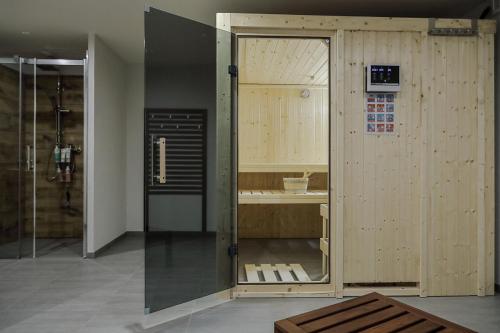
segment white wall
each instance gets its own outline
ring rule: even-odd
[[[125,232],[126,228],[125,209],[125,185],[126,181],[125,172],[125,152],[126,144],[125,125],[125,102],[126,86],[125,63],[103,41],[93,34],[89,34],[89,85],[88,136],[87,149],[88,155],[87,214],[88,245],[87,252],[94,253],[105,245]]]
[[[127,73],[126,81],[127,87],[126,109],[127,115],[127,137],[126,141],[127,145],[126,153],[127,165],[126,172],[127,182],[126,186],[127,220],[126,226],[128,231],[144,231],[144,225],[143,220],[144,212],[144,201],[143,197],[144,189],[144,158],[143,154],[144,150],[144,64],[129,64],[126,69]]]
[[[143,176],[144,124],[144,64],[129,64],[126,69],[126,169],[126,231],[143,231],[143,180]]]

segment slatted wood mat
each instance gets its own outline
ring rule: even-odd
[[[277,264],[273,265],[269,264],[262,264],[258,265],[252,264],[245,264],[245,270],[248,283],[283,283],[306,282],[310,282],[311,279],[300,264]]]
[[[372,293],[364,296],[309,312],[275,322],[275,333],[302,333],[306,332],[327,333],[361,332],[368,333],[387,333],[391,332],[410,333],[425,333],[438,332],[443,333],[476,332],[420,310],[376,293]]]

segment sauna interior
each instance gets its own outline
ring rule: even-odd
[[[328,256],[329,252],[328,227],[329,137],[329,40],[317,38],[239,37],[238,42],[238,145],[238,177],[237,181],[238,195],[237,219],[238,251],[238,282],[245,284],[329,282]]]
[[[26,61],[22,64],[0,64],[0,126],[2,130],[0,152],[4,166],[0,173],[0,187],[7,190],[1,192],[6,195],[0,200],[2,219],[2,229],[0,243],[0,257],[35,257],[66,255],[82,256],[83,242],[83,171],[84,91],[83,66],[62,66],[42,64],[38,65]]]

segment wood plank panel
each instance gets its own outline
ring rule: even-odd
[[[485,193],[485,256],[485,295],[494,295],[495,283],[495,104],[494,81],[495,60],[494,49],[494,34],[486,34],[485,37],[485,71],[485,131],[485,173],[484,181]]]
[[[480,177],[481,157],[478,144],[481,127],[478,121],[481,113],[478,109],[478,97],[481,104],[481,86],[484,82],[478,63],[478,56],[485,48],[478,44],[478,37],[449,37],[445,38],[429,37],[429,50],[433,71],[430,87],[430,122],[428,130],[430,134],[429,179],[430,220],[427,221],[428,232],[427,236],[428,252],[428,277],[428,295],[461,295],[476,294],[478,290],[478,257],[485,257],[478,250],[478,246],[480,210],[478,205],[485,200],[476,195],[478,187],[485,183]],[[479,288],[484,292],[484,284]]]
[[[420,107],[421,90],[420,83],[420,75],[413,71],[420,69],[421,35],[416,33],[346,31],[345,36],[345,93],[344,186],[344,245],[346,253],[344,257],[344,283],[366,282],[415,282],[419,280],[418,272],[419,254],[418,236],[419,228],[419,211],[417,202],[420,195],[418,182],[419,174],[421,112]],[[371,63],[390,63],[401,64],[401,92],[396,95],[396,133],[392,135],[366,135],[364,129],[364,67]]]
[[[239,84],[270,84],[274,85],[279,84],[309,85],[324,86],[328,85],[328,46],[324,39],[274,38],[262,38],[247,37],[239,39]]]
[[[245,85],[239,85],[238,131],[239,165],[242,167],[253,164],[328,164],[328,88],[300,87],[290,88],[269,86]],[[301,93],[305,88],[311,92],[308,98],[301,97]]]
[[[345,51],[344,30],[338,30],[336,34],[335,52],[333,57],[335,65],[335,80],[335,86],[331,88],[335,98],[335,107],[331,109],[335,111],[335,115],[332,119],[332,137],[334,141],[332,145],[332,156],[336,157],[331,165],[331,172],[333,180],[331,191],[335,198],[335,216],[330,212],[331,216],[330,221],[334,231],[333,237],[335,249],[333,257],[334,263],[335,291],[336,297],[343,297],[344,269],[344,166],[344,131],[345,123],[344,116],[345,112],[344,107],[345,102],[344,89],[344,84],[345,72],[344,67]]]
[[[249,205],[238,205],[238,238],[320,238],[322,233],[322,221],[319,208],[320,204],[283,204],[277,205],[255,204]]]
[[[257,27],[261,29],[299,29],[303,31],[312,30],[342,30],[375,31],[410,32],[427,32],[429,28],[429,20],[425,18],[372,17],[338,16],[291,15],[281,14],[231,14],[231,26],[234,28],[250,28]],[[472,20],[468,19],[436,19],[436,27],[445,28],[470,28],[472,24]],[[496,22],[493,20],[478,20],[479,31],[492,34],[496,32]]]

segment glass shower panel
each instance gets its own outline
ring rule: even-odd
[[[83,236],[83,123],[84,111],[83,65],[70,65],[52,64],[39,58],[36,69],[36,117],[35,121],[36,137],[36,181],[35,185],[36,193],[36,256],[41,257],[49,255],[69,256],[74,255],[80,256],[82,252],[81,240]]]
[[[231,206],[232,202],[231,131],[231,77],[227,70],[231,64],[231,33],[219,30],[207,25],[151,8],[145,15],[145,134],[144,138],[145,226],[146,235],[145,254],[145,312],[149,313],[207,296],[229,288],[233,285],[230,246],[232,241]]]
[[[21,193],[20,176],[21,112],[20,106],[21,96],[21,64],[13,61],[6,63],[0,63],[0,186],[1,190],[0,195],[0,258],[16,258],[20,257],[20,242],[21,230],[19,201]]]
[[[0,58],[0,189],[0,258],[16,258],[43,255],[43,251],[51,246],[46,236],[78,238],[74,247],[69,246],[76,254],[81,255],[81,240],[83,232],[83,156],[79,156],[83,145],[84,89],[83,64],[71,65],[65,60],[39,60],[16,57],[17,58]],[[55,163],[55,142],[66,148],[64,163]],[[62,125],[64,116],[67,122],[66,127]],[[61,67],[51,64],[60,61]]]
[[[21,239],[22,243],[21,252],[22,257],[36,256],[35,247],[35,242],[36,226],[34,222],[35,210],[36,206],[35,187],[36,181],[35,174],[36,162],[37,158],[36,153],[36,142],[34,139],[34,131],[36,131],[36,78],[36,67],[32,61],[25,59],[22,68],[22,115],[21,138],[22,142],[21,146],[22,150],[21,189],[21,200],[20,204],[21,210]]]

